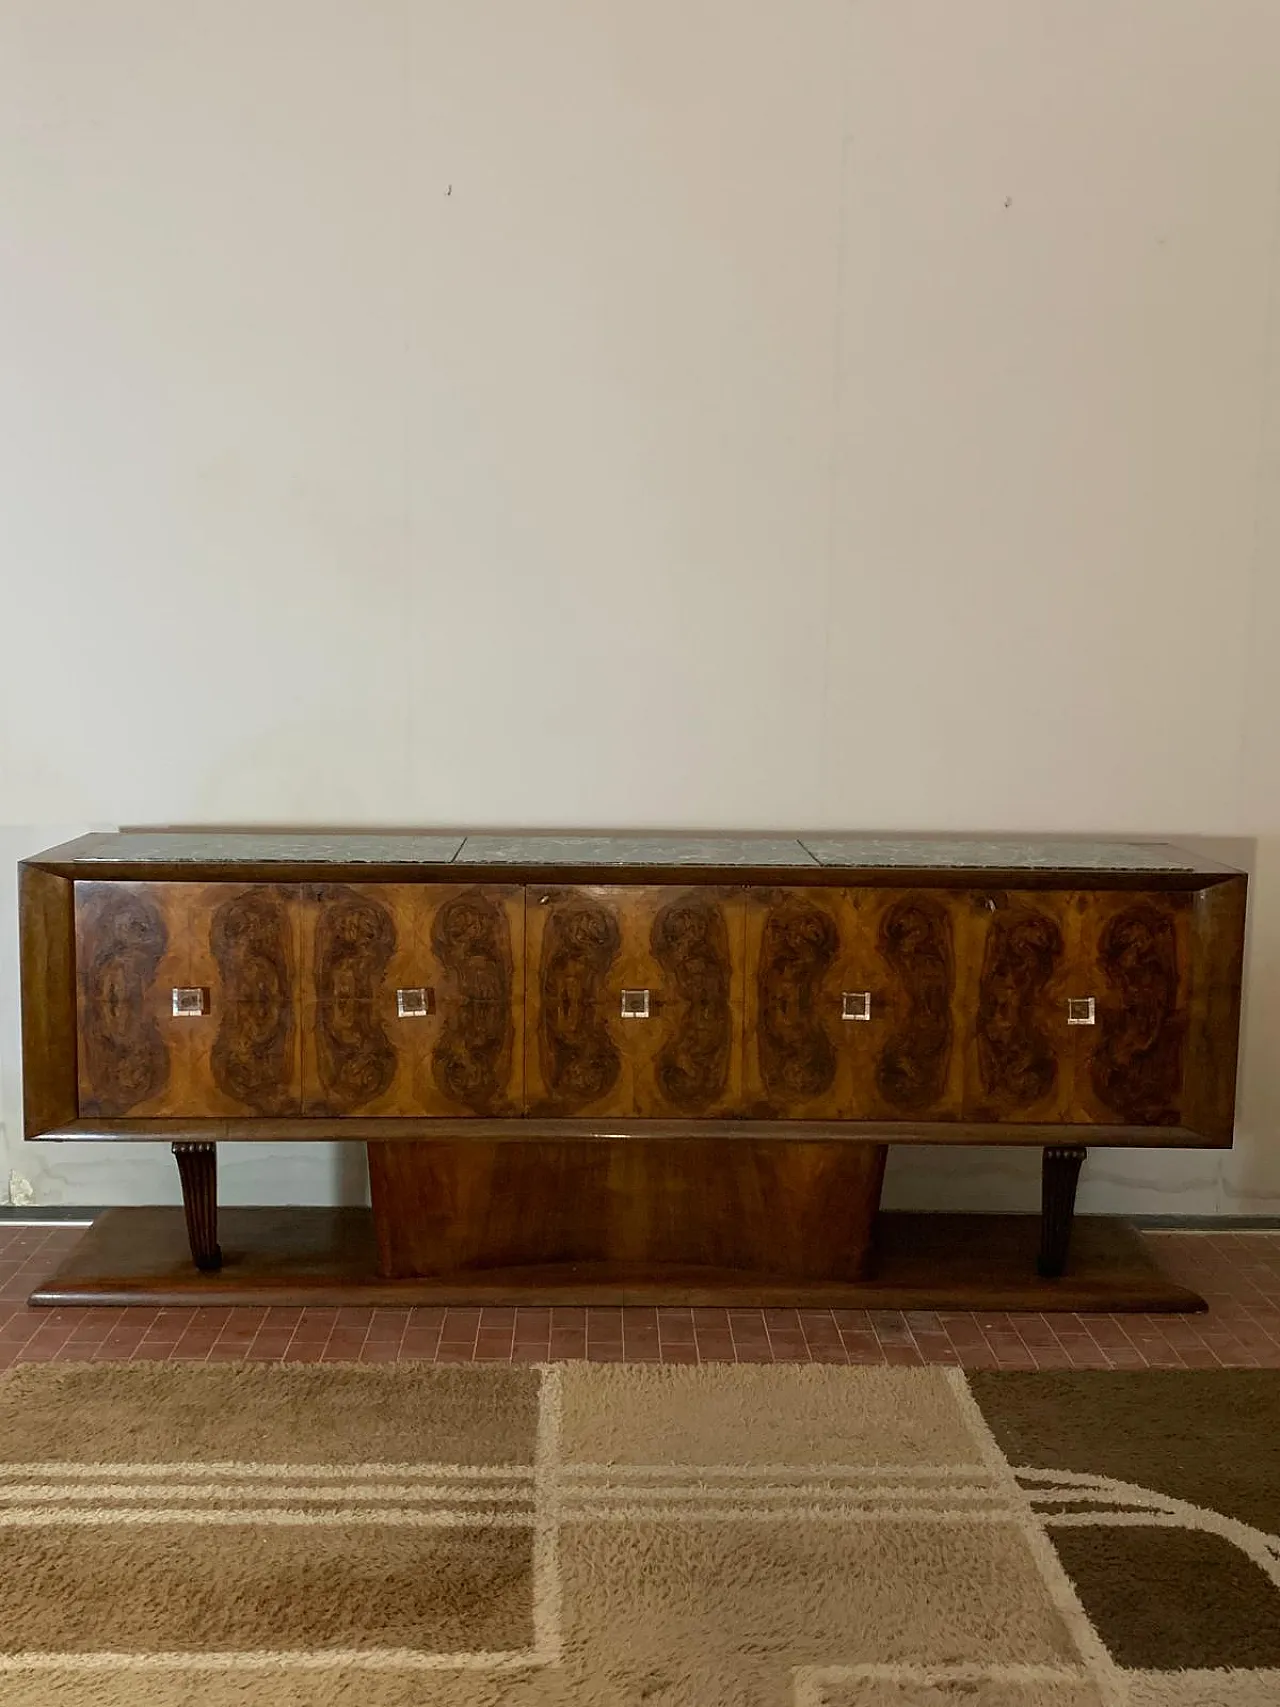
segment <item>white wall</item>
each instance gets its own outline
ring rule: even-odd
[[[1241,1140],[1233,1156],[1110,1153],[1089,1163],[1085,1204],[1134,1210],[1280,1208],[1280,730],[1280,355],[1277,323],[1280,11],[1274,0],[182,0],[0,0],[0,866],[78,829],[132,822],[947,828],[1198,834],[1256,862]],[[44,1202],[174,1198],[168,1157],[149,1149],[20,1145],[12,894],[0,888],[1,1171],[20,1170]],[[309,1146],[228,1156],[227,1198],[321,1200],[359,1191],[358,1158]],[[895,1156],[891,1201],[1030,1202],[1030,1158]]]

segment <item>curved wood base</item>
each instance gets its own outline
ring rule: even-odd
[[[697,1269],[742,1277],[768,1276],[777,1281],[858,1281],[868,1274],[886,1156],[885,1145],[826,1142],[769,1143],[743,1136],[729,1139],[586,1139],[509,1143],[462,1139],[369,1145],[371,1193],[381,1272],[386,1278],[471,1273],[480,1281],[489,1270],[552,1269],[566,1265],[621,1266],[638,1275]]]
[[[964,1215],[882,1212],[877,1227],[875,1276],[860,1282],[797,1280],[697,1271],[636,1273],[617,1266],[465,1273],[404,1280],[382,1279],[370,1211],[357,1208],[227,1208],[221,1216],[225,1258],[221,1273],[199,1274],[192,1265],[181,1211],[174,1207],[117,1208],[103,1212],[51,1277],[30,1296],[32,1305],[444,1305],[723,1305],[882,1309],[1069,1312],[1204,1310],[1204,1298],[1162,1275],[1151,1253],[1159,1247],[1121,1220],[1085,1216],[1076,1222],[1071,1270],[1058,1280],[1038,1279],[1033,1271],[1040,1219],[1033,1215]]]

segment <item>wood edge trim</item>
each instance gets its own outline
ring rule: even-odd
[[[806,866],[587,866],[436,863],[413,864],[223,861],[45,861],[38,855],[23,865],[72,881],[237,882],[291,884],[311,882],[473,884],[521,887],[542,884],[577,887],[710,886],[749,890],[759,886],[911,888],[996,888],[1121,891],[1197,891],[1246,875],[1233,869],[1083,871],[1066,868],[869,867]]]
[[[19,865],[19,967],[23,1122],[24,1142],[42,1136],[45,1131],[75,1121],[78,1111],[76,990],[74,922],[74,890],[72,882],[24,861]]]
[[[266,1120],[210,1119],[68,1120],[28,1135],[36,1141],[119,1142],[448,1142],[471,1138],[481,1142],[615,1141],[726,1139],[852,1143],[892,1146],[938,1145],[957,1148],[1040,1148],[1060,1146],[1229,1149],[1231,1140],[1185,1127],[1128,1127],[1076,1125],[1021,1125],[957,1128],[957,1123],[920,1124],[904,1131],[901,1126],[870,1122],[762,1122],[726,1119],[681,1122],[628,1120],[455,1119],[447,1116],[410,1119],[315,1116]]]
[[[1191,923],[1191,959],[1188,995],[1189,1018],[1187,1080],[1202,1093],[1185,1104],[1187,1120],[1224,1147],[1232,1144],[1239,1087],[1244,964],[1246,952],[1248,877],[1243,872],[1222,883],[1204,886],[1193,899]]]

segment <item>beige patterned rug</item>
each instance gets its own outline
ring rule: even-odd
[[[179,1366],[25,1365],[0,1381],[0,1707],[801,1707],[1278,1707],[1280,1681],[1280,1374],[1250,1371],[961,1375],[957,1370],[776,1366]]]

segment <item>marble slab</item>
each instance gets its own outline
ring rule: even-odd
[[[838,836],[805,838],[803,844],[821,865],[830,868],[874,868],[923,867],[974,869],[1055,869],[1081,871],[1124,871],[1191,872],[1199,869],[1182,850],[1161,843],[1009,838],[976,839]]]
[[[426,866],[681,868],[777,868],[849,870],[935,868],[966,870],[1059,870],[1067,872],[1193,873],[1206,869],[1184,850],[1166,843],[1054,838],[824,835],[795,838],[764,835],[676,835],[480,834],[467,836],[406,832],[209,832],[145,831],[91,834],[36,858],[69,865],[174,863]]]
[[[344,864],[450,864],[462,845],[463,837],[399,833],[344,833],[170,832],[156,831],[86,837],[83,844],[56,851],[71,863],[134,862],[232,862]]]
[[[664,836],[590,836],[533,834],[510,836],[478,835],[466,837],[458,864],[620,866],[811,867],[819,863],[796,839],[741,836],[668,837]]]

